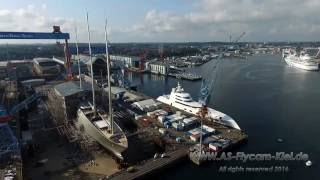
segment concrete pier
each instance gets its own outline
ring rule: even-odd
[[[141,165],[134,166],[134,172],[129,172],[125,170],[122,171],[111,176],[110,179],[117,180],[121,180],[125,179],[129,180],[134,179],[145,177],[153,173],[170,166],[177,162],[187,158],[188,153],[188,149],[180,149],[169,153],[163,158],[160,157],[155,159],[150,159]]]

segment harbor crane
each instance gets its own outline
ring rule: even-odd
[[[131,83],[126,76],[126,68],[124,64],[120,63],[118,65],[120,69],[120,70],[116,72],[118,73],[114,73],[112,77],[114,81],[118,86],[122,88],[126,88],[130,89],[131,85]]]
[[[72,80],[73,78],[71,68],[70,56],[70,52],[68,44],[68,39],[69,41],[70,37],[69,33],[62,33],[60,29],[60,26],[53,26],[53,31],[51,32],[45,33],[47,32],[0,32],[0,39],[34,39],[32,40],[38,39],[36,40],[45,39],[49,39],[56,40],[57,45],[61,44],[57,41],[60,40],[65,40],[64,49],[66,61],[67,78],[68,80]]]
[[[236,43],[240,41],[242,37],[243,38],[245,36],[246,32],[242,32],[237,38],[233,39],[231,34],[229,34],[229,42],[232,43]]]
[[[235,43],[239,42],[241,38],[245,36],[246,32],[243,32],[239,35],[241,36],[239,36],[232,42]]]
[[[120,87],[125,88],[130,88],[131,84],[129,80],[127,79],[126,75],[126,71],[124,67],[122,65],[121,70],[122,71],[118,73],[118,82]]]
[[[205,78],[203,78],[199,94],[199,97],[198,102],[203,106],[199,109],[201,110],[197,113],[200,118],[201,128],[201,133],[203,129],[203,121],[208,117],[208,113],[207,102],[210,96],[217,78],[218,74],[217,70],[220,63],[219,59],[216,63],[216,64],[213,69],[214,73],[215,72],[211,81],[212,82],[208,82]],[[199,157],[198,161],[201,161],[202,149],[202,135],[200,135],[199,148]]]
[[[159,50],[160,60],[163,61],[164,59],[164,49],[163,44],[160,44],[159,47],[158,52]]]
[[[146,69],[145,68],[145,62],[147,57],[148,51],[145,49],[140,55],[139,69],[142,70]]]
[[[220,60],[218,60],[213,68],[213,70],[215,73],[213,74],[211,82],[210,82],[204,78],[203,77],[202,82],[199,94],[198,102],[204,107],[205,107],[210,96],[213,90],[218,74],[217,70],[219,66],[220,62]]]

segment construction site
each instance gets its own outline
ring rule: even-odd
[[[2,89],[5,107],[12,110],[7,114],[12,114],[15,118],[9,123],[13,130],[11,143],[5,142],[12,148],[10,158],[12,163],[3,166],[12,167],[16,172],[20,171],[20,176],[35,179],[49,178],[54,179],[68,179],[76,177],[84,179],[88,177],[98,178],[111,177],[118,179],[135,177],[139,175],[126,171],[130,167],[135,167],[136,172],[141,175],[150,175],[152,171],[149,167],[153,164],[157,170],[188,157],[189,148],[198,143],[189,138],[186,132],[166,127],[157,120],[161,113],[169,115],[179,114],[182,118],[193,116],[189,114],[181,112],[170,106],[159,103],[147,96],[134,91],[118,87],[112,87],[113,107],[113,115],[114,119],[124,132],[128,142],[127,149],[122,153],[123,159],[120,159],[107,149],[102,146],[82,129],[77,127],[77,113],[82,101],[92,99],[91,82],[84,79],[91,79],[86,75],[81,84],[81,90],[79,80],[66,81],[62,79],[45,81],[45,83],[25,86],[20,80],[18,74],[16,83],[6,80],[6,88]],[[207,124],[214,128],[216,133],[231,140],[233,145],[246,140],[246,135],[240,131],[227,128],[218,124],[212,124],[208,120]],[[107,92],[95,82],[94,87],[97,107],[108,111],[108,102]],[[17,64],[7,69],[12,71],[28,66]],[[153,161],[155,154],[159,154],[158,164]],[[132,104],[146,104],[139,108]],[[161,158],[161,154],[165,154],[166,158]],[[21,137],[20,140],[14,137]]]
[[[1,76],[0,91],[2,96],[1,117],[1,177],[24,179],[133,179],[147,177],[161,170],[190,156],[190,160],[199,165],[205,162],[190,155],[190,149],[200,144],[200,157],[202,151],[212,151],[221,152],[246,142],[248,136],[238,129],[221,124],[220,120],[207,119],[205,115],[201,116],[182,111],[172,106],[160,102],[144,94],[134,91],[122,70],[112,68],[108,52],[104,55],[78,55],[71,59],[67,41],[70,35],[59,32],[56,26],[55,32],[40,38],[58,38],[65,39],[65,58],[36,58],[29,60],[6,61],[1,64]],[[80,56],[85,63],[80,65]]]

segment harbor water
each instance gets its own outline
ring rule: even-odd
[[[227,114],[234,118],[242,129],[249,135],[249,142],[236,150],[246,153],[270,153],[274,156],[276,152],[292,153],[296,154],[300,152],[307,154],[312,162],[312,167],[306,167],[305,161],[253,161],[245,162],[233,160],[229,161],[211,162],[203,166],[199,167],[191,163],[182,163],[172,168],[161,174],[161,179],[206,179],[210,178],[229,179],[268,179],[272,178],[277,179],[320,179],[317,171],[320,167],[320,141],[318,138],[320,134],[320,108],[320,73],[301,70],[287,66],[280,56],[276,55],[260,55],[258,56],[252,56],[247,59],[221,59],[217,67],[217,60],[213,60],[201,66],[194,67],[192,71],[196,72],[209,80],[216,78],[213,91],[210,96],[208,106],[214,108]],[[128,77],[134,84],[138,84],[138,91],[142,92],[155,98],[160,95],[165,94],[169,94],[172,88],[176,86],[179,81],[186,91],[190,93],[196,100],[198,96],[201,81],[195,81],[179,80],[174,78],[150,74],[139,74],[127,73]],[[245,168],[256,167],[268,168],[273,167],[283,167],[287,169],[283,172],[222,172],[218,170],[222,167],[241,167]]]

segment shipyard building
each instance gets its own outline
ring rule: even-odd
[[[76,114],[81,102],[87,99],[92,99],[92,97],[91,84],[87,82],[82,82],[82,88],[80,89],[78,81],[70,81],[68,82],[62,83],[54,86],[53,88],[48,95],[48,101],[49,109],[54,119],[54,122],[58,125],[62,125],[76,118]],[[99,91],[97,86],[95,86],[96,96],[96,101],[100,102],[101,98],[101,91]]]
[[[79,68],[78,66],[80,65],[80,67],[81,73],[89,75],[91,66],[90,56],[83,54],[79,55],[79,57],[80,60],[78,65],[78,56],[74,55],[70,58],[72,59],[71,63],[71,67],[72,71],[74,74],[78,74]],[[101,73],[106,76],[107,72],[107,61],[104,55],[96,55],[92,57],[94,75],[99,75],[100,77]],[[66,67],[66,62],[64,58],[58,58],[54,57],[53,59]]]
[[[110,60],[120,63],[124,66],[129,68],[132,67],[139,68],[140,64],[140,58],[136,56],[126,56],[114,55],[110,55]]]
[[[60,69],[60,65],[56,62],[52,60],[54,59],[46,58],[34,58],[33,61],[33,69],[36,74],[40,76],[46,77],[51,76],[57,76],[59,75],[61,70]]]
[[[157,62],[153,62],[155,63],[150,63],[149,65],[149,69],[151,73],[166,75],[169,73],[169,68],[167,64],[165,63]]]

